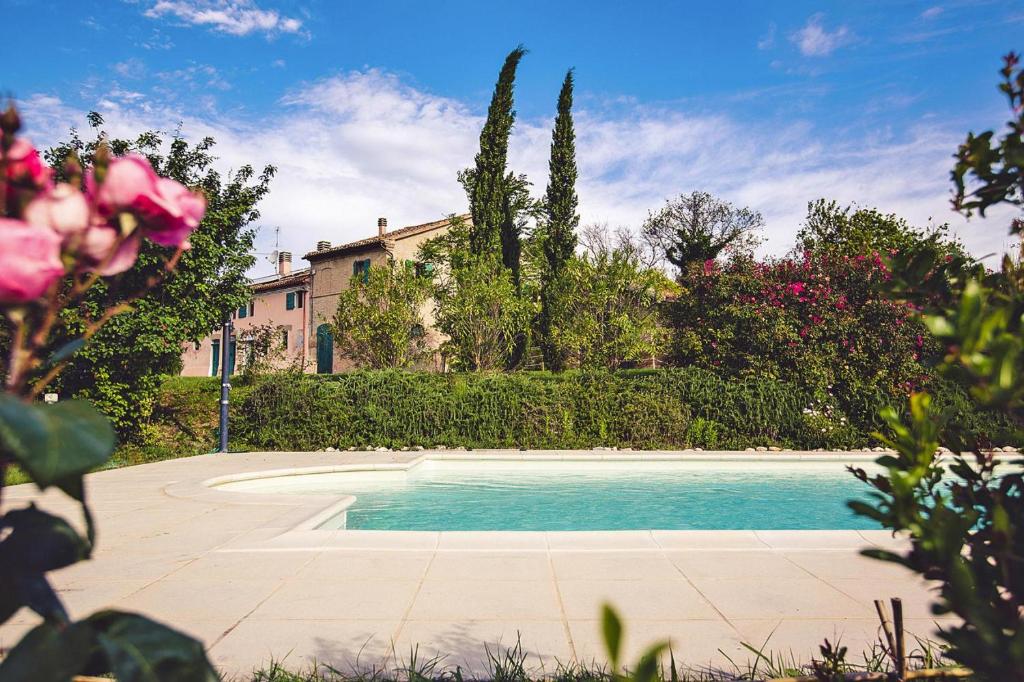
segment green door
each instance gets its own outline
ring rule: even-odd
[[[217,376],[220,368],[220,344],[219,340],[213,340],[212,345],[212,359],[211,376]]]
[[[317,354],[317,374],[333,373],[333,338],[328,324],[322,324],[317,329],[317,340],[316,344]]]
[[[233,375],[235,372],[236,340],[237,339],[232,338],[229,344],[227,357],[225,361],[227,365],[229,375]]]

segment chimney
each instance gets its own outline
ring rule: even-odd
[[[279,252],[278,261],[278,274],[283,277],[289,275],[291,271],[292,253],[285,251]]]
[[[316,251],[322,251],[331,248],[331,243],[328,241],[318,241],[316,245]]]
[[[378,220],[378,229],[379,237],[384,237],[387,232],[387,218],[381,216]]]

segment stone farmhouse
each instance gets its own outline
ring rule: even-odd
[[[446,232],[451,224],[449,218],[388,231],[386,218],[379,218],[376,235],[336,246],[326,241],[317,242],[316,249],[304,255],[309,267],[292,270],[292,253],[279,253],[277,274],[255,280],[251,283],[252,297],[249,303],[232,313],[233,333],[226,349],[222,347],[221,328],[214,330],[197,344],[189,344],[182,351],[182,374],[188,376],[218,376],[225,361],[231,374],[237,369],[236,357],[242,358],[253,339],[253,329],[270,324],[280,336],[283,352],[273,361],[280,366],[298,365],[308,372],[329,373],[352,369],[353,363],[336,350],[329,324],[335,313],[340,293],[349,287],[354,277],[366,277],[370,268],[392,261],[427,270],[433,266],[415,261],[422,243]],[[428,301],[422,312],[428,347],[436,349],[442,340],[433,325],[433,307]],[[441,358],[434,352],[425,363],[424,369],[443,369]]]

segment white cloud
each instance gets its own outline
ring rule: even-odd
[[[921,18],[926,19],[932,19],[938,16],[944,12],[944,8],[940,6],[932,6],[921,13]]]
[[[668,197],[700,188],[761,211],[766,219],[767,253],[782,254],[791,248],[809,201],[824,197],[898,213],[917,225],[949,221],[976,255],[1004,249],[1009,212],[997,212],[968,224],[949,209],[951,153],[964,135],[958,128],[923,122],[898,139],[880,130],[874,137],[842,139],[800,121],[748,123],[725,116],[635,105],[577,111],[580,211],[583,223],[598,222],[635,227]],[[411,88],[389,73],[370,70],[343,74],[306,85],[285,96],[273,112],[255,121],[199,112],[193,107],[147,104],[127,96],[105,108],[106,130],[114,136],[132,136],[145,129],[173,130],[180,120],[187,138],[215,137],[222,169],[270,163],[279,167],[270,193],[261,206],[263,227],[281,226],[281,248],[294,252],[297,260],[320,239],[341,243],[374,234],[377,217],[385,216],[394,227],[429,221],[466,208],[466,199],[454,175],[473,161],[483,118],[460,101]],[[551,120],[519,120],[510,148],[510,167],[529,175],[539,196],[546,185]],[[82,126],[85,113],[53,97],[37,96],[22,102],[23,117],[42,146],[53,142],[71,125]],[[274,231],[266,229],[257,251],[271,251]]]
[[[296,18],[283,16],[276,10],[259,8],[252,0],[159,0],[145,11],[145,16],[152,18],[171,16],[192,25],[206,26],[218,31],[238,36],[243,36],[255,32],[267,34],[286,33],[296,34],[302,31],[302,21]]]
[[[771,22],[765,35],[760,38],[757,42],[757,48],[760,50],[767,50],[774,47],[777,28],[776,23]]]
[[[790,36],[791,41],[795,43],[802,54],[806,56],[827,56],[840,47],[848,43],[852,39],[852,35],[846,26],[842,25],[831,31],[827,30],[823,24],[824,14],[818,13],[810,17],[805,25]]]

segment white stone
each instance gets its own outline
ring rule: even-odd
[[[755,450],[756,449],[752,447],[749,447],[745,448],[746,453],[747,452],[754,452]]]
[[[768,451],[768,448],[764,446],[757,446],[754,450],[760,452],[764,452]]]

